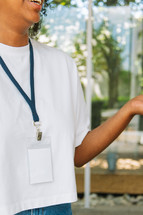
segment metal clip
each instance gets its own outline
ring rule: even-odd
[[[37,140],[40,141],[41,141],[42,137],[42,133],[40,129],[41,124],[38,120],[38,122],[34,122],[34,125],[36,128],[37,133],[36,131]]]

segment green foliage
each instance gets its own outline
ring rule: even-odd
[[[77,5],[76,4],[75,2],[73,5],[72,0],[52,0],[54,1],[50,0],[45,0],[44,2],[44,6],[42,12],[44,14],[46,14],[46,11],[47,7],[54,8],[60,5],[69,7],[72,6],[72,7]]]
[[[73,41],[75,49],[76,50],[72,53],[72,57],[75,58],[76,64],[78,68],[78,71],[82,73],[82,75],[85,75],[86,69],[86,55],[87,51],[86,42],[86,33],[84,32],[80,32],[80,33],[76,35]]]
[[[92,118],[91,122],[92,120],[91,128],[93,129],[100,125],[101,123],[101,112],[103,105],[103,101],[97,101],[99,100],[95,101],[93,99],[92,104]]]
[[[47,39],[49,37],[49,33],[48,29],[45,25],[41,25],[40,32],[39,33],[35,38],[37,41],[40,37],[40,36],[44,35]]]
[[[92,121],[91,128],[93,129],[100,125],[101,123],[101,111],[103,110],[107,110],[108,108],[108,100],[107,98],[103,100],[101,100],[97,98],[92,98],[92,118],[91,123]],[[129,97],[127,96],[122,96],[118,97],[118,105],[119,106],[115,107],[119,109],[120,108],[129,101]]]
[[[131,72],[129,71],[120,71],[119,78],[119,86],[118,91],[119,89],[119,95],[122,97],[129,97],[130,95],[130,88],[131,76]]]
[[[45,37],[45,41],[44,44],[49,44],[50,46],[51,42],[53,47],[57,47],[57,42],[55,41],[53,42],[50,37],[49,30],[48,32],[48,27],[47,26],[42,24],[41,27],[40,31],[39,32],[34,39],[36,40],[40,40],[43,35]]]
[[[106,23],[102,23],[99,28],[94,30],[93,33],[93,37],[95,41],[95,46],[93,43],[93,51],[93,55],[95,55],[99,58],[95,61],[98,63],[103,66],[103,65],[105,66],[101,68],[108,70],[109,75],[113,73],[113,68],[121,67],[121,61],[122,63],[121,54],[123,50],[120,46],[116,39],[114,37],[112,33],[112,29],[106,26]],[[98,65],[95,65],[95,69],[96,71],[96,66]],[[98,53],[100,53],[99,57],[98,54]],[[101,60],[102,59],[101,63],[99,60]],[[104,65],[103,63],[104,61]]]
[[[116,103],[118,98],[118,84],[119,74],[121,70],[122,65],[122,61],[121,54],[123,50],[123,46],[122,48],[114,37],[111,29],[107,26],[106,27],[106,23],[102,23],[99,27],[98,29],[93,29],[92,45],[93,59],[92,57],[93,66],[93,70],[92,77],[96,79],[96,74],[99,73],[101,74],[102,72],[106,71],[108,75],[109,79],[109,83],[108,87],[109,91],[108,93],[109,97],[109,107],[113,107]],[[78,68],[78,69],[81,73],[82,76],[85,76],[86,68],[86,58],[87,54],[86,39],[86,32],[82,32],[75,37],[74,43],[75,47],[75,51],[72,55],[73,58],[75,58]]]
[[[121,54],[123,50],[120,45],[114,37],[112,31],[113,30],[106,26],[106,23],[102,23],[98,30],[94,30],[93,33],[93,38],[95,39],[96,43],[95,47],[93,50],[93,56],[95,56],[97,55],[98,57],[96,61],[98,63],[94,63],[94,70],[96,73],[99,63],[100,67],[98,68],[102,67],[102,70],[104,70],[108,73],[109,81],[108,87],[109,103],[109,108],[111,108],[115,106],[118,100],[118,92],[119,76],[121,69],[122,65],[122,61]]]
[[[141,88],[140,93],[143,94],[143,77],[141,77],[139,78],[140,88]]]
[[[47,8],[51,8],[52,9],[56,8],[56,7],[61,5],[62,6],[71,7],[75,7],[77,6],[75,2],[75,4],[72,3],[72,0],[52,0],[54,1],[50,0],[44,0],[43,6],[40,14],[41,16],[41,20],[37,23],[36,23],[30,27],[29,31],[29,35],[31,38],[35,38],[37,35],[41,27],[42,21],[43,16],[46,16],[47,14]]]
[[[142,0],[138,1],[138,2],[135,0],[103,0],[105,1],[97,0],[93,0],[94,4],[94,5],[99,6],[103,5],[104,6],[125,6],[130,4],[131,3],[138,4],[142,2]],[[67,6],[68,7],[73,6],[77,6],[76,0],[75,1],[69,0],[45,0],[45,7],[43,8],[49,7],[54,8],[58,6],[59,5]],[[83,0],[81,1],[85,2],[88,0]]]
[[[94,0],[94,5],[98,6],[102,4],[105,6],[125,6],[130,4],[131,3],[136,3],[136,1],[134,0],[107,0],[103,1],[99,0]]]

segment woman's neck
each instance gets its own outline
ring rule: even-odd
[[[28,36],[28,32],[24,31],[26,32],[17,32],[9,28],[3,29],[2,27],[0,30],[0,43],[4,43],[3,44],[11,46],[16,47],[24,46],[28,44],[29,37]]]

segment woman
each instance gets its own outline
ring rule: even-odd
[[[42,8],[43,1],[19,0],[0,0],[0,71],[0,173],[0,214],[5,215],[23,214],[28,215],[32,214],[57,215],[72,215],[70,203],[77,200],[74,166],[80,167],[89,161],[106,148],[123,130],[131,120],[135,114],[143,114],[143,96],[139,96],[133,99],[120,109],[119,112],[106,122],[94,130],[89,131],[89,121],[82,91],[75,64],[73,60],[68,55],[63,52],[39,43],[29,38],[28,33],[32,25],[40,21],[40,12]]]

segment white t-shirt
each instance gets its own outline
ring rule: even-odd
[[[89,120],[81,86],[78,75],[76,66],[73,59],[62,51],[49,47],[34,40],[31,40],[34,49],[35,71],[35,91],[36,107],[41,123],[41,128],[43,134],[51,137],[53,176],[53,182],[30,184],[29,179],[27,151],[27,139],[35,135],[35,128],[33,125],[33,120],[30,108],[22,96],[5,73],[0,65],[0,215],[12,215],[21,211],[29,209],[48,206],[63,203],[67,203],[76,201],[77,197],[75,177],[74,166],[74,157],[75,147],[79,146],[89,130]],[[0,43],[0,54],[11,72],[28,96],[30,97],[30,72],[29,49],[29,45],[21,47],[11,47]]]

